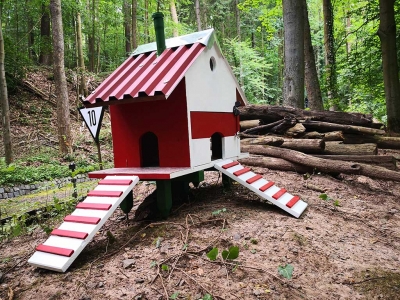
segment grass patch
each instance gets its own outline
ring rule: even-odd
[[[61,201],[65,201],[67,199],[71,199],[74,191],[72,183],[70,183],[61,188],[50,188],[44,191],[32,194],[17,197],[0,201],[0,219],[15,216],[13,215],[19,216],[29,211],[33,210],[49,205],[53,204],[55,199],[57,199]],[[87,192],[92,189],[97,185],[97,181],[86,181],[88,182],[78,183],[77,188],[78,198],[86,196]]]

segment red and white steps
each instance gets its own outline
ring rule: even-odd
[[[53,230],[49,238],[42,244],[36,247],[36,251],[28,261],[32,265],[43,268],[60,272],[65,272],[98,231],[117,208],[122,201],[133,188],[140,179],[136,176],[107,176],[104,180],[100,180],[99,184],[93,191],[89,192],[85,200],[76,206],[76,210],[64,218],[64,222],[58,228]]]
[[[300,197],[292,195],[286,191],[286,189],[277,187],[274,182],[266,180],[260,175],[252,172],[250,168],[242,166],[239,162],[230,160],[225,160],[215,164],[214,167],[226,175],[233,179],[265,199],[297,218],[301,215],[306,208],[308,204],[300,199]]]

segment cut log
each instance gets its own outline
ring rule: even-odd
[[[242,132],[243,133],[239,133],[239,138],[240,136],[241,140],[249,138],[259,138],[260,136],[261,135],[251,134],[246,134]]]
[[[240,124],[240,131],[244,131],[251,128],[259,126],[260,124],[259,120],[248,120],[246,121],[241,121]]]
[[[383,135],[387,133],[383,130],[371,128],[359,126],[348,125],[344,125],[332,123],[306,120],[307,121],[301,121],[304,126],[305,126],[307,130],[315,130],[319,132],[342,131],[345,133],[356,133],[360,134],[379,135]]]
[[[291,137],[296,137],[302,135],[306,130],[306,129],[301,123],[297,123],[296,125],[292,127],[287,130],[286,131],[285,135]]]
[[[298,138],[305,139],[323,139],[325,135],[326,134],[322,134],[315,131],[311,131],[313,132],[307,132]]]
[[[280,147],[285,148],[303,152],[306,153],[324,153],[325,146],[325,142],[321,139],[284,139],[284,143]]]
[[[328,132],[324,134],[324,141],[343,141],[344,139],[343,132],[341,131],[335,131],[331,132]]]
[[[396,158],[394,156],[378,155],[361,155],[363,156],[357,155],[312,155],[315,157],[326,159],[338,160],[347,161],[357,162],[384,167],[391,170],[397,170],[396,162]]]
[[[377,153],[377,145],[372,143],[360,144],[345,144],[341,141],[327,141],[329,142],[325,142],[325,147],[324,154],[331,155],[376,155]]]
[[[370,127],[372,123],[372,116],[359,113],[351,113],[328,111],[312,111],[295,108],[278,106],[262,105],[248,105],[239,107],[240,115],[240,120],[249,120],[260,119],[267,123],[275,122],[287,116],[295,117],[299,119],[307,119],[317,121],[330,122],[340,124],[350,124],[360,126],[365,126]]]
[[[256,157],[252,156],[248,158],[240,159],[239,162],[244,165],[251,166],[261,167],[270,169],[274,170],[287,171],[291,171],[299,173],[310,173],[314,170],[310,167],[307,167],[302,165],[290,162],[286,160],[280,158],[270,157]]]
[[[284,159],[289,161],[295,163],[314,168],[318,171],[328,173],[334,173],[355,174],[367,176],[369,177],[400,182],[400,172],[389,170],[388,169],[376,166],[372,166],[365,164],[348,162],[344,161],[339,161],[314,157],[297,151],[270,146],[244,146],[244,151],[261,155],[265,155]]]
[[[350,144],[369,143],[376,143],[378,146],[378,148],[385,149],[400,149],[400,137],[396,137],[376,136],[377,135],[372,136],[349,134],[345,134],[344,137],[344,142],[345,144],[352,143]]]
[[[264,132],[266,132],[277,125],[281,124],[281,123],[285,122],[284,119],[271,123],[262,125],[247,129],[248,130],[243,131],[243,133],[248,134]]]
[[[280,137],[272,136],[262,136],[264,137],[253,138],[249,138],[241,141],[241,145],[267,145],[280,146],[284,143],[284,139]]]

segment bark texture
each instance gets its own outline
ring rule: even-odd
[[[41,64],[50,66],[52,63],[52,53],[51,44],[50,31],[51,33],[50,24],[50,16],[48,7],[43,4],[42,5],[42,14],[40,26],[40,33],[41,41],[40,46],[39,63]]]
[[[3,139],[5,151],[5,160],[7,165],[11,163],[13,159],[12,147],[10,129],[10,116],[8,96],[4,62],[5,62],[4,40],[2,31],[1,12],[1,7],[0,10],[0,95],[2,118]]]
[[[53,48],[54,50],[53,54],[54,66],[53,66],[57,100],[57,119],[58,135],[60,152],[63,154],[67,154],[72,152],[72,146],[70,124],[69,107],[69,103],[67,85],[64,67],[64,46],[63,29],[61,9],[61,0],[51,0],[50,5],[50,9],[52,21]]]
[[[285,59],[284,70],[283,97],[283,105],[286,106],[298,108],[304,108],[304,38],[303,5],[303,1],[295,0],[283,0],[284,41],[284,55]]]
[[[131,41],[133,50],[137,48],[138,47],[137,28],[137,0],[132,0],[132,20],[131,25],[132,27],[131,32],[132,36]],[[148,19],[148,3],[149,2],[145,1],[145,32],[147,35],[148,40],[149,38]]]
[[[381,44],[383,67],[383,72],[385,92],[387,115],[388,130],[392,132],[400,133],[400,88],[398,72],[397,52],[396,45],[396,26],[394,14],[394,6],[395,0],[380,0],[380,24],[378,32]]]
[[[303,1],[304,19],[304,47],[305,77],[305,83],[307,95],[308,102],[308,106],[311,110],[315,110],[320,111],[324,110],[321,91],[318,76],[316,67],[314,51],[311,39],[310,26],[309,22],[307,4],[306,0],[302,0]]]
[[[173,36],[176,37],[179,35],[178,28],[178,24],[179,24],[176,7],[175,2],[175,0],[170,0],[170,11],[172,20],[174,24],[173,31]]]
[[[132,48],[131,37],[132,37],[131,32],[131,23],[132,19],[131,14],[131,6],[129,0],[124,0],[123,3],[124,24],[124,28],[125,46],[125,50],[127,57],[132,52]]]
[[[76,21],[77,48],[78,56],[78,64],[79,70],[78,72],[80,77],[79,92],[79,93],[85,97],[88,95],[88,91],[86,82],[85,73],[85,67],[83,49],[82,30],[81,21],[81,17],[80,12],[77,12]]]
[[[238,108],[240,112],[240,121],[258,119],[262,120],[266,123],[275,122],[281,120],[285,117],[294,117],[298,119],[306,119],[318,121],[329,122],[340,124],[350,124],[358,126],[365,126],[369,127],[372,126],[372,116],[358,113],[333,112],[331,111],[312,111],[287,107],[267,105],[246,105]]]
[[[337,94],[336,91],[336,61],[335,56],[334,33],[334,28],[333,9],[331,0],[323,0],[324,29],[325,60],[326,75],[328,98],[330,106],[330,110],[337,110],[336,103]]]

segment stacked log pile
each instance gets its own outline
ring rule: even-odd
[[[251,156],[240,161],[245,164],[287,171],[308,172],[315,172],[357,174],[368,176],[374,178],[400,181],[400,173],[397,166],[400,156],[386,155],[378,155],[378,149],[400,149],[400,137],[387,136],[383,123],[374,122],[372,116],[358,113],[352,113],[325,111],[313,111],[277,106],[249,105],[243,107],[239,107],[241,131],[241,146],[242,152],[249,152]]]

